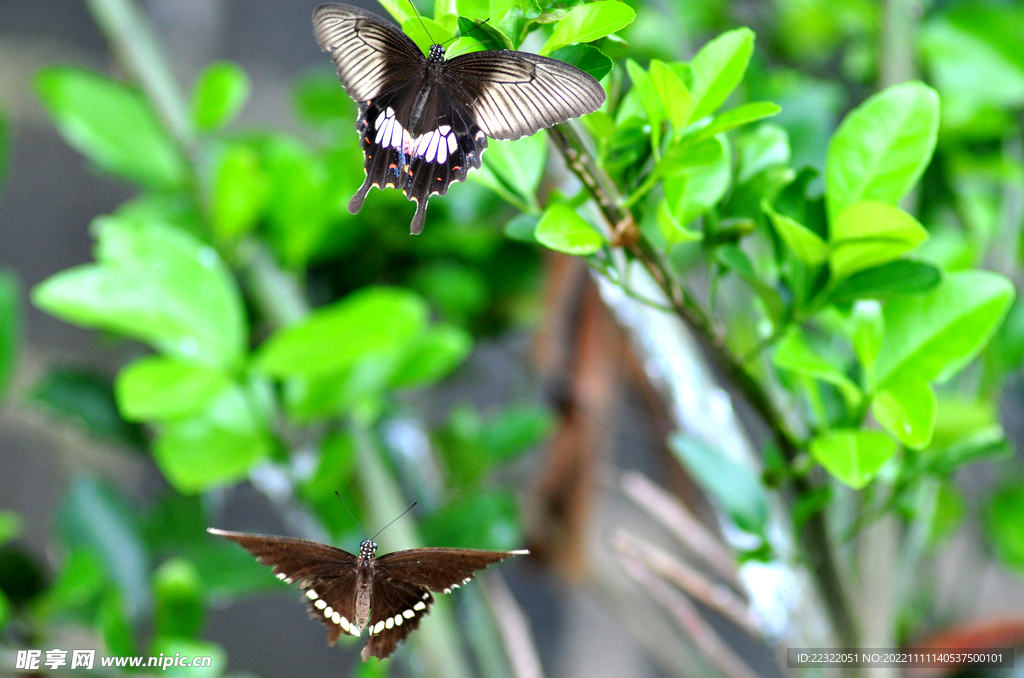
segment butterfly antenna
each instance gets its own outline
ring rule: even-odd
[[[428,30],[425,23],[422,19],[415,5],[412,0],[408,0],[408,1],[421,25],[428,36],[432,44],[438,44],[433,39]]]
[[[379,534],[392,524],[398,520],[415,507],[418,502],[414,502],[409,508],[378,531],[369,541],[374,541]]]
[[[461,33],[451,38],[443,43],[442,46],[446,45],[451,42],[459,38],[467,36],[475,30],[484,24],[490,21],[490,18],[480,21],[478,20],[474,25],[474,27],[465,33]]]
[[[348,509],[347,505],[341,497],[338,491],[336,489],[335,493],[337,497],[344,507],[357,526],[360,530],[364,537],[366,539],[366,533],[356,519],[353,513]]]

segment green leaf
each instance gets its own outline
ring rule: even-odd
[[[704,236],[703,232],[690,229],[683,225],[672,213],[666,200],[662,199],[659,203],[657,218],[659,229],[669,247],[675,244],[702,240]]]
[[[883,465],[898,452],[897,442],[883,432],[868,430],[835,430],[817,437],[811,442],[810,449],[811,455],[833,476],[841,482],[855,489],[862,489],[872,480]]]
[[[130,618],[136,618],[141,611],[148,608],[150,599],[149,580],[149,560],[135,523],[133,512],[119,496],[92,477],[82,476],[73,481],[60,511],[58,523],[63,542],[73,549],[85,549],[101,561],[108,575],[118,586],[123,595],[120,603]]]
[[[1024,573],[1024,485],[1014,484],[1004,488],[991,497],[988,507],[986,524],[988,536],[1001,560],[1009,567]]]
[[[17,348],[20,329],[19,294],[19,287],[13,274],[0,269],[0,402],[2,402],[9,384],[13,377],[17,359]]]
[[[931,443],[935,423],[936,405],[936,396],[930,385],[925,381],[911,379],[904,381],[888,383],[885,389],[879,391],[872,400],[872,413],[881,426],[911,449],[923,449]]]
[[[668,440],[669,448],[680,462],[707,493],[714,498],[740,529],[756,534],[764,534],[768,521],[768,505],[765,490],[753,469],[737,460],[714,448],[695,436],[678,434],[672,434]]]
[[[165,354],[188,361],[197,361],[224,367],[237,366],[245,350],[247,330],[241,296],[230,272],[213,249],[180,230],[152,222],[144,227],[113,217],[101,217],[93,223],[98,237],[97,264],[76,267],[57,274],[34,288],[32,296],[34,303],[45,311],[76,324],[110,330],[148,342]]]
[[[214,173],[210,209],[213,230],[219,241],[234,241],[248,234],[260,219],[267,201],[268,181],[261,168],[259,156],[251,147],[241,144],[234,144],[227,147],[218,160]]]
[[[554,204],[545,211],[535,230],[535,236],[538,242],[551,249],[568,254],[585,256],[592,254],[601,248],[605,242],[603,236],[572,209],[565,204]]]
[[[939,118],[939,99],[934,90],[919,82],[909,82],[891,87],[869,98],[846,117],[830,141],[827,155],[825,176],[828,211],[832,222],[849,206],[860,201],[875,201],[895,205],[918,180],[931,158],[936,142]]]
[[[830,266],[835,279],[842,279],[858,271],[889,262],[916,248],[928,237],[928,233],[912,216],[896,207],[880,202],[864,201],[849,205],[832,221],[830,231]]]
[[[169,637],[155,637],[149,650],[149,656],[163,655],[166,666],[161,665],[160,675],[173,676],[181,676],[185,678],[216,678],[222,675],[227,667],[227,657],[225,651],[218,645],[207,641]],[[178,656],[193,658],[202,657],[204,664],[209,657],[210,666],[172,666],[173,659]]]
[[[205,614],[202,584],[194,565],[190,561],[180,558],[165,561],[153,574],[153,587],[156,606],[155,615],[155,634],[160,637],[194,638],[201,632]]]
[[[189,363],[163,357],[148,357],[134,362],[119,373],[114,386],[118,405],[123,417],[130,421],[160,420],[182,418],[197,414],[206,408],[216,396],[232,386],[232,381],[225,372],[199,364]]]
[[[469,354],[473,346],[472,337],[465,331],[452,325],[435,325],[426,331],[409,350],[395,369],[389,385],[394,388],[413,388],[426,386],[434,383],[452,372]]]
[[[49,115],[66,141],[105,171],[153,188],[175,188],[184,184],[189,174],[187,165],[178,149],[158,121],[148,102],[137,92],[101,75],[76,68],[62,67],[49,67],[41,70],[35,77],[35,89]]]
[[[754,34],[749,28],[741,28],[724,33],[706,44],[694,57],[691,63],[695,80],[691,89],[693,109],[689,120],[696,121],[718,109],[741,82],[754,47]]]
[[[495,463],[501,463],[512,459],[538,445],[554,430],[555,422],[554,417],[548,409],[533,404],[511,405],[492,418],[482,432],[481,442],[487,456]]]
[[[488,303],[490,293],[486,279],[479,269],[450,261],[437,261],[416,270],[410,281],[410,286],[423,295],[440,313],[445,320],[464,326],[470,319],[484,311]]]
[[[792,327],[780,341],[772,358],[773,362],[777,367],[829,383],[837,387],[850,407],[856,407],[863,397],[860,388],[839,369],[817,353],[808,345],[801,331],[796,327]]]
[[[514,49],[512,42],[498,29],[487,22],[472,19],[466,16],[458,16],[457,25],[461,39],[469,39],[477,41],[487,49]],[[445,57],[451,59],[453,50],[448,49]],[[482,10],[478,17],[486,15],[490,8]]]
[[[911,297],[897,297],[886,304],[884,314],[886,331],[877,367],[877,379],[880,387],[913,377],[928,382],[943,381],[962,369],[983,347],[1002,320],[1014,297],[1014,289],[1010,282],[997,274],[980,271],[951,273],[932,293]]]
[[[661,125],[665,118],[659,94],[649,74],[632,59],[627,59],[626,65],[629,76],[650,125],[651,143],[652,147],[656,149],[660,146],[659,142]]]
[[[767,170],[774,168],[782,172],[792,174],[788,167],[792,154],[789,135],[785,129],[777,125],[766,123],[743,133],[739,138],[737,144],[738,167],[736,181],[740,184],[747,183]],[[767,189],[759,187],[756,189],[758,194],[771,194]],[[800,180],[788,175],[786,183],[791,184]],[[708,127],[713,128],[719,118],[715,118]],[[723,118],[730,115],[731,111],[719,117]],[[786,204],[784,197],[779,203]]]
[[[627,3],[611,0],[601,1],[577,5],[558,21],[550,37],[538,53],[542,55],[548,55],[564,46],[576,43],[585,43],[594,41],[619,30],[630,24],[636,16],[633,10]]]
[[[748,102],[717,116],[704,128],[699,131],[698,138],[708,138],[769,117],[776,116],[782,108],[773,102],[763,101],[761,102]]]
[[[549,55],[552,57],[572,65],[589,74],[599,81],[611,71],[613,61],[599,49],[590,45],[582,44],[577,44],[560,48]]]
[[[192,118],[194,126],[201,131],[209,131],[217,129],[230,123],[245,105],[251,89],[249,79],[241,66],[232,62],[217,62],[207,66],[199,76],[192,99]]]
[[[462,36],[457,39],[446,49],[445,58],[450,59],[463,54],[481,51],[485,51],[487,48],[482,42],[473,37],[467,36]]]
[[[931,545],[935,546],[954,534],[961,523],[966,512],[964,499],[954,485],[950,482],[943,482],[938,488],[935,500],[935,507],[932,519],[932,528],[930,536]]]
[[[536,134],[516,140],[489,140],[487,151],[483,161],[504,183],[508,187],[531,203],[536,203],[536,193],[543,175],[547,158],[547,133],[542,131]]]
[[[852,339],[853,346],[861,364],[863,375],[863,383],[869,392],[874,391],[875,377],[875,366],[884,336],[884,319],[881,305],[875,300],[857,301],[853,307],[852,318],[854,325]]]
[[[203,413],[193,417],[166,422],[161,428],[153,444],[154,459],[168,481],[182,494],[192,494],[245,478],[251,469],[270,455],[272,442],[260,417],[254,409],[253,397],[238,386],[219,394]]]
[[[80,548],[71,551],[64,560],[59,573],[53,583],[33,606],[34,612],[44,619],[59,611],[71,611],[90,604],[98,597],[106,583],[104,564],[91,548]]]
[[[404,33],[414,41],[423,53],[427,54],[432,45],[445,42],[450,39],[455,37],[454,33],[436,21],[426,17],[414,16],[403,21],[401,25]]]
[[[809,266],[819,266],[828,258],[828,246],[821,237],[795,220],[776,211],[766,202],[762,202],[762,209],[769,217],[778,235],[795,256]]]
[[[660,99],[662,109],[674,130],[681,131],[687,124],[692,108],[692,100],[690,92],[676,73],[662,61],[652,60],[650,66],[650,78]],[[715,134],[709,134],[709,138]]]
[[[274,247],[288,267],[298,269],[305,265],[322,245],[332,215],[337,209],[328,190],[328,174],[321,159],[296,140],[275,135],[263,148],[263,168],[268,181],[266,228]]]
[[[356,449],[353,439],[345,433],[335,433],[326,437],[321,444],[319,460],[316,470],[310,478],[302,484],[302,496],[314,502],[335,497],[334,492],[346,486],[352,475],[356,465]]]
[[[425,331],[428,309],[420,297],[408,291],[396,288],[370,287],[361,290],[332,305],[317,310],[301,323],[280,330],[259,349],[256,361],[257,368],[270,375],[278,377],[315,377],[351,366],[365,358],[393,353],[405,346]]]
[[[95,624],[103,639],[107,655],[122,656],[131,656],[137,654],[138,644],[131,621],[125,613],[125,594],[118,590],[111,588],[102,598],[99,607]]]
[[[383,0],[380,4],[396,21],[399,25],[403,25],[409,19],[417,17],[417,9],[407,0]]]
[[[732,157],[729,144],[725,136],[721,135],[690,148],[710,144],[717,148],[716,152],[705,157],[715,156],[713,162],[690,167],[666,177],[663,183],[664,196],[671,210],[681,224],[687,225],[694,219],[706,213],[724,197],[730,186],[732,169]],[[671,146],[669,152],[665,154],[659,167],[669,162],[673,156]]]
[[[846,303],[861,299],[888,299],[895,296],[927,293],[936,288],[942,280],[942,273],[938,268],[925,262],[907,259],[899,259],[855,273],[838,284],[829,296],[830,303]]]
[[[538,217],[526,214],[520,214],[505,224],[503,231],[505,236],[511,240],[532,244],[538,244],[535,235],[536,226],[539,221]]]
[[[22,526],[22,522],[19,514],[13,511],[7,510],[0,510],[0,546],[2,546],[7,542],[19,534]]]
[[[73,422],[97,438],[112,440],[136,449],[145,449],[145,441],[141,427],[127,423],[119,414],[112,386],[107,379],[91,372],[72,368],[52,370],[30,393],[31,400],[46,407],[51,414]]]

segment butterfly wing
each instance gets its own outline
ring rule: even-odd
[[[434,601],[431,590],[448,593],[469,581],[478,570],[513,555],[529,553],[525,551],[495,551],[441,548],[423,548],[390,553],[376,558],[371,604],[372,612],[368,628],[371,638],[361,654],[364,660],[371,656],[382,658],[389,656],[400,642],[415,629]]]
[[[383,659],[393,653],[399,642],[403,641],[419,624],[422,617],[426,615],[434,601],[433,597],[427,589],[398,579],[390,578],[383,574],[379,574],[375,578],[372,591],[371,617],[367,627],[370,638],[361,655],[365,661],[370,655]]]
[[[313,11],[314,36],[322,50],[329,53],[335,65],[339,79],[349,96],[358,102],[364,103],[404,82],[422,69],[425,58],[415,43],[396,27],[374,14],[360,8],[342,4],[323,4]]]
[[[272,567],[276,576],[287,584],[297,582],[305,594],[311,616],[320,620],[328,627],[330,644],[334,645],[343,630],[359,636],[359,629],[352,623],[355,618],[356,556],[343,550],[315,542],[294,538],[225,531],[208,527],[208,532],[237,543],[254,555],[261,563]]]
[[[473,52],[455,57],[445,62],[444,72],[451,91],[463,91],[466,105],[486,135],[496,139],[516,139],[576,117],[596,111],[605,102],[605,92],[597,80],[580,69],[558,60],[529,53],[500,50]]]

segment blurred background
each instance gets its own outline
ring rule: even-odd
[[[259,424],[262,463],[202,484],[153,459],[160,444],[189,446],[205,435],[158,417],[127,416],[114,391],[119,371],[151,350],[108,326],[90,330],[57,318],[29,301],[32,289],[61,271],[96,261],[97,216],[116,213],[127,220],[158,212],[171,225],[196,233],[197,209],[169,190],[144,190],[99,168],[71,147],[40,100],[42,68],[71,65],[120,79],[131,78],[90,12],[103,2],[0,2],[0,114],[4,119],[0,197],[0,270],[18,310],[16,351],[0,414],[0,591],[0,674],[9,672],[17,648],[107,648],[107,654],[155,654],[155,647],[210,650],[224,675],[430,675],[435,648],[461,647],[452,675],[598,677],[787,675],[778,648],[831,645],[829,617],[804,568],[776,493],[761,489],[774,549],[766,556],[665,439],[680,428],[729,449],[759,489],[769,437],[755,414],[715,372],[682,324],[603,281],[583,259],[542,249],[515,229],[541,198],[570,198],[583,187],[556,153],[540,148],[538,168],[496,166],[432,202],[423,236],[406,233],[413,208],[397,191],[372,191],[358,217],[343,207],[363,178],[354,109],[310,34],[311,2],[245,2],[241,0],[148,0],[137,3],[186,98],[212,62],[233,62],[248,76],[248,99],[225,131],[188,159],[211,186],[232,161],[245,167],[254,148],[263,175],[247,175],[262,197],[249,218],[244,197],[222,217],[220,253],[241,284],[252,347],[301,314],[380,284],[406,291],[430,312],[420,353],[399,358],[422,372],[404,381],[366,369],[320,402],[313,386],[285,397],[295,409]],[[933,206],[929,258],[999,271],[1021,286],[1019,234],[1024,206],[1024,42],[986,27],[1024,17],[1021,3],[787,0],[667,2],[632,4],[637,18],[619,33],[623,52],[639,62],[689,60],[710,38],[741,25],[753,29],[757,46],[736,100],[770,99],[782,107],[771,123],[787,135],[789,167],[824,168],[828,140],[844,115],[883,85],[918,77],[940,91],[943,118],[938,150],[916,197]],[[1018,449],[1024,436],[1019,346],[1002,343],[997,411],[977,415],[998,431],[999,450],[948,475],[955,492],[925,539],[924,554],[904,577],[925,585],[902,599],[893,639],[902,645],[1024,646],[1024,494],[996,494],[1008,479],[1021,480]],[[205,536],[205,527],[308,537],[355,551],[362,536],[333,495],[341,490],[366,529],[374,531],[415,500],[418,508],[378,538],[383,553],[415,544],[532,549],[533,556],[508,560],[458,593],[432,617],[450,626],[444,641],[408,642],[389,663],[362,665],[353,638],[332,649],[298,597],[234,547]],[[327,410],[374,423],[352,429],[326,417]],[[257,401],[268,386],[246,382]],[[149,643],[187,636],[189,645]],[[508,177],[528,179],[519,192]],[[616,42],[601,45],[613,59]]]

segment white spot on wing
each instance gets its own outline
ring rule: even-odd
[[[454,134],[450,134],[447,138],[448,150],[450,154],[454,154],[458,147],[456,136]]]
[[[410,619],[414,617],[416,613],[412,610],[406,610],[402,612],[402,614],[406,619]]]
[[[317,600],[316,600],[314,604],[317,609],[323,610],[327,605],[325,601],[321,599]]]
[[[334,623],[340,625],[341,623],[341,617],[339,613],[335,611],[332,615],[331,618]]]
[[[421,611],[426,609],[426,604],[421,601],[422,602],[417,602],[414,606],[414,610],[416,610]]]
[[[399,614],[394,617],[395,625],[397,626],[401,626],[404,621],[403,615]]]
[[[324,611],[325,618],[331,618],[334,612],[335,611],[331,608],[333,607],[328,606]]]
[[[316,591],[311,589],[306,591],[306,596],[311,600],[315,600],[319,597]]]
[[[385,625],[385,622],[381,621],[379,621],[374,627],[373,631],[375,635],[376,634],[380,633],[383,629]]]
[[[385,626],[388,630],[394,627],[394,619],[389,617],[386,621]]]
[[[439,137],[439,143],[437,149],[436,161],[439,163],[445,163],[447,159],[448,155],[448,146],[444,138],[445,137]]]

